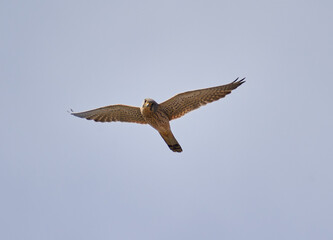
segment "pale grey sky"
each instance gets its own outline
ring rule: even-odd
[[[168,239],[333,239],[333,189],[332,108],[333,4],[329,1],[140,1],[18,1],[0,1],[0,92],[1,121],[0,160],[0,239],[56,240],[61,239]],[[246,77],[247,82],[225,98],[201,108],[171,123],[174,134],[184,150],[181,154],[171,152],[155,130],[148,126],[125,123],[97,123],[70,116],[66,111],[71,108],[80,111],[117,103],[139,106],[144,98],[149,97],[161,102],[180,92],[226,84],[237,77]]]

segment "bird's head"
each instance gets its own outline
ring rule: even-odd
[[[157,101],[156,103],[153,99],[147,98],[146,100],[145,98],[142,106],[143,109],[147,108],[145,109],[150,109],[150,111],[156,112],[158,106]]]

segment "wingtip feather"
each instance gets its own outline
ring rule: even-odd
[[[243,79],[238,80],[239,78],[240,77],[237,78],[231,83],[238,84],[238,86],[239,86],[244,83],[246,82],[245,79],[247,77],[241,78]]]

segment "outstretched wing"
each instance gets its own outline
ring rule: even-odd
[[[123,105],[117,104],[119,105],[112,105],[103,107],[88,111],[76,113],[70,113],[73,115],[81,118],[85,118],[88,120],[93,120],[97,122],[110,122],[115,121],[126,122],[130,122],[142,124],[146,124],[147,123],[143,117],[140,111],[140,108],[131,106]]]
[[[209,103],[220,99],[231,93],[231,91],[235,89],[239,86],[245,82],[244,78],[240,80],[236,79],[236,80],[228,84],[220,86],[209,88],[191,91],[185,92],[177,95],[160,104],[160,106],[165,112],[168,116],[170,120],[178,118],[189,112]]]

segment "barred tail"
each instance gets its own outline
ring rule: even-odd
[[[169,133],[165,134],[160,133],[161,136],[169,147],[173,152],[182,152],[182,148],[181,147],[175,138],[171,131]]]

